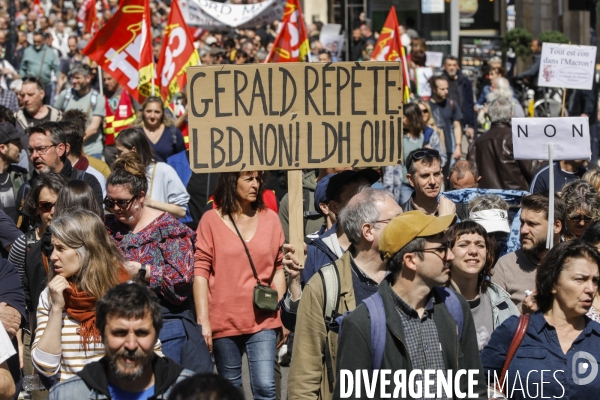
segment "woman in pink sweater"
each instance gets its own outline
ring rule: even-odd
[[[210,350],[214,352],[218,372],[238,387],[242,387],[242,354],[247,351],[253,395],[255,399],[275,399],[275,382],[274,371],[276,340],[276,331],[281,329],[281,322],[277,311],[264,311],[254,306],[253,293],[257,282],[245,246],[248,251],[261,284],[276,289],[279,299],[284,295],[286,288],[284,272],[282,266],[284,235],[277,214],[265,207],[263,200],[263,174],[259,172],[221,173],[214,195],[217,208],[204,213],[198,227],[195,260],[194,298],[196,305],[198,323],[202,325],[202,331]]]

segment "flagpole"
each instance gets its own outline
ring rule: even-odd
[[[151,65],[152,65],[151,72],[151,78],[152,92],[152,96],[155,96],[155,82],[154,77],[155,65],[154,60]]]
[[[97,67],[98,71],[99,87],[99,91],[100,95],[103,95],[103,76],[101,67],[98,65]]]

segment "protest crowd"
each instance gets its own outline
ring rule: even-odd
[[[383,371],[391,371],[388,383],[393,398],[549,398],[596,399],[600,389],[596,360],[600,360],[600,170],[598,166],[598,90],[595,77],[591,88],[568,88],[557,117],[585,117],[585,142],[572,140],[582,157],[560,157],[561,146],[526,157],[516,153],[514,118],[533,132],[528,122],[544,119],[516,94],[527,83],[536,99],[543,99],[543,89],[538,87],[543,41],[532,39],[533,65],[509,77],[502,57],[490,57],[476,81],[465,76],[456,55],[448,53],[428,77],[428,94],[421,93],[418,72],[427,65],[427,45],[410,20],[398,21],[393,7],[380,33],[363,14],[353,22],[350,46],[320,42],[321,22],[305,24],[297,0],[273,2],[283,14],[279,20],[249,28],[204,29],[185,22],[194,1],[134,0],[0,0],[0,399],[244,399],[244,390],[255,399],[298,399],[384,398]],[[212,153],[195,131],[203,124],[198,87],[188,88],[203,71],[244,71],[286,61],[302,61],[316,68],[351,61],[348,70],[383,61],[400,65],[398,128],[398,163],[354,167],[339,156],[339,165],[302,169],[301,189],[293,191],[287,169],[200,171],[197,155]],[[458,395],[444,392],[440,381],[399,383],[394,373],[450,372],[473,371],[475,376],[450,378]],[[245,87],[267,108],[263,87],[271,84],[247,74]],[[593,366],[589,380],[581,384],[581,360]],[[137,21],[137,31],[118,30]],[[233,0],[230,6],[262,2]],[[234,121],[242,121],[236,99]],[[371,378],[375,392],[364,389]],[[292,216],[302,213],[300,226]],[[340,121],[339,146],[343,143]]]

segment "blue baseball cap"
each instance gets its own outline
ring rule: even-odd
[[[317,184],[315,189],[314,200],[314,208],[318,213],[323,214],[319,206],[320,203],[328,203],[329,201],[326,194],[327,189],[330,179],[336,174],[329,174],[320,180]]]

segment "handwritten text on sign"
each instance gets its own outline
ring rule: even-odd
[[[514,155],[514,159],[539,160],[548,160],[548,144],[553,143],[554,160],[590,160],[590,139],[588,117],[564,117],[562,118],[512,118],[512,132]]]
[[[548,43],[544,43],[542,48],[540,68],[538,78],[538,86],[591,90],[595,74],[596,46],[582,46]]]
[[[248,170],[293,169],[346,166],[372,166],[395,165],[401,162],[402,153],[402,80],[400,63],[385,62],[341,63],[287,63],[283,64],[227,65],[188,68],[190,145],[190,165],[195,172],[218,172]]]

